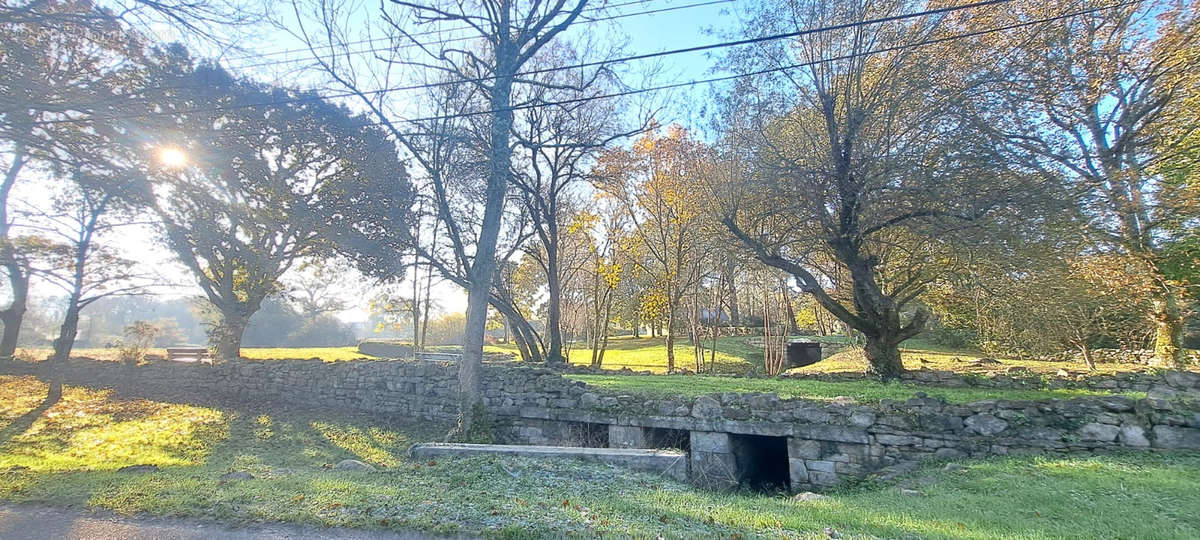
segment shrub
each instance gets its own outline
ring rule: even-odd
[[[160,328],[156,325],[147,321],[137,321],[125,327],[123,331],[124,336],[120,341],[118,347],[118,357],[121,362],[135,365],[144,361],[148,350],[153,344],[160,332]]]

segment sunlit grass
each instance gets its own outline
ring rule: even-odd
[[[618,370],[626,368],[636,371],[649,371],[653,373],[666,373],[668,362],[665,338],[648,338],[616,337],[611,339],[603,357],[602,369]],[[743,337],[726,337],[718,340],[715,368],[717,373],[743,374],[762,362],[762,350],[746,345]],[[691,342],[681,339],[674,344],[676,368],[696,371],[696,358]],[[568,353],[568,361],[572,364],[586,366],[591,364],[591,349],[580,343],[572,346]],[[498,344],[484,347],[488,351],[516,354],[517,350],[513,344]],[[711,349],[704,356],[705,366],[711,361]],[[705,342],[705,348],[711,347],[711,342]]]
[[[68,387],[51,423],[44,419],[0,448],[0,500],[103,508],[117,512],[196,517],[231,522],[285,521],[322,526],[349,526],[513,538],[582,537],[700,538],[826,538],[825,527],[847,537],[994,538],[1200,538],[1200,454],[1134,454],[1084,458],[1010,458],[968,462],[965,472],[945,472],[935,463],[904,480],[919,496],[901,496],[895,486],[866,484],[837,491],[822,501],[800,502],[786,496],[702,491],[666,478],[577,462],[482,457],[415,462],[402,457],[410,443],[438,438],[446,426],[391,422],[381,418],[273,410],[230,410],[114,398],[110,394]],[[29,377],[0,377],[0,424],[11,420],[39,405],[46,387]],[[379,472],[346,472],[327,468],[343,458],[363,459],[382,468]],[[155,473],[120,473],[120,467],[151,462],[165,455],[177,456]],[[83,460],[76,443],[95,436],[112,450]],[[251,471],[255,479],[222,481],[221,476],[231,470]],[[144,433],[130,439],[129,425],[139,425]],[[17,458],[29,469],[11,468]]]
[[[249,359],[309,359],[316,358],[328,362],[347,361],[365,358],[375,358],[372,356],[358,352],[357,347],[351,346],[341,347],[288,348],[244,348],[241,352],[242,356]]]
[[[919,392],[958,403],[990,399],[1031,399],[1068,398],[1089,395],[1110,395],[1106,392],[1078,389],[1034,390],[932,387],[906,383],[883,383],[873,380],[864,380],[841,382],[829,382],[801,379],[742,378],[690,375],[609,375],[571,374],[567,377],[586,382],[590,386],[611,391],[665,398],[688,397],[727,392],[744,393],[756,392],[775,393],[782,398],[803,398],[825,400],[841,397],[849,397],[860,403],[873,403],[884,399],[901,400],[912,398]],[[1131,392],[1125,394],[1134,397],[1145,397],[1144,393]]]
[[[110,391],[93,391],[68,387],[61,402],[47,410],[26,430],[0,446],[0,468],[25,467],[35,471],[106,470],[129,462],[162,466],[200,464],[212,450],[212,446],[227,437],[224,413],[213,409],[140,400],[115,403],[109,400]],[[36,407],[29,402],[45,392],[46,386],[32,378],[2,377],[0,381],[0,399],[10,397],[0,410],[6,422],[11,422],[24,411]]]
[[[310,359],[314,358],[329,362],[347,361],[365,358],[375,358],[370,355],[360,353],[355,346],[323,347],[295,348],[287,347],[265,348],[241,348],[241,356],[248,359],[257,360],[290,359]],[[73,351],[72,357],[85,357],[105,361],[115,361],[119,360],[117,348],[78,348]],[[52,353],[51,349],[45,348],[25,348],[19,350],[18,357],[39,360],[44,359]],[[147,350],[147,354],[166,358],[166,348],[152,348]]]
[[[1056,374],[1060,369],[1076,374],[1109,374],[1150,370],[1146,366],[1131,364],[1103,363],[1097,365],[1096,371],[1090,371],[1083,363],[1046,361],[992,356],[978,351],[935,349],[921,343],[921,347],[906,347],[901,349],[901,359],[906,369],[913,370],[924,369],[951,371],[962,373],[985,373],[1003,371],[1011,367],[1020,367],[1039,374]],[[835,354],[817,364],[789,370],[790,373],[863,373],[866,369],[866,361],[859,349],[850,349]],[[994,359],[997,363],[974,364],[981,358]]]

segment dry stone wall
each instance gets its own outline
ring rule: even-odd
[[[1143,380],[1150,397],[1143,399],[1112,395],[1041,401],[992,400],[958,405],[919,395],[911,400],[861,404],[849,400],[817,401],[779,398],[772,394],[722,394],[683,399],[654,399],[599,391],[548,370],[504,365],[484,365],[485,403],[499,421],[498,438],[507,443],[656,448],[670,446],[688,450],[692,480],[717,488],[741,484],[770,464],[792,490],[815,490],[870,475],[890,476],[913,468],[921,461],[1027,453],[1072,454],[1124,449],[1154,450],[1200,450],[1200,373],[1168,372]],[[165,400],[225,400],[281,403],[449,421],[456,416],[457,368],[449,363],[410,361],[362,361],[327,363],[314,360],[247,361],[214,366],[164,363],[136,366],[79,359],[68,362],[57,370],[67,384],[110,387],[126,394]],[[36,373],[47,366],[15,363],[3,371]]]

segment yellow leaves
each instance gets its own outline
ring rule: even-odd
[[[618,263],[607,264],[600,260],[597,264],[596,271],[603,281],[606,287],[611,290],[615,289],[621,280],[621,276],[622,266]]]
[[[600,217],[594,213],[583,210],[576,213],[572,221],[567,228],[567,233],[573,235],[591,230],[600,221]]]

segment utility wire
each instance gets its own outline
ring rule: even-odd
[[[506,109],[513,111],[543,107],[570,104],[602,99],[607,99],[709,83],[719,82],[780,72],[842,60],[907,49],[913,49],[925,46],[1049,23],[1108,10],[1139,4],[1145,0],[1132,0],[1127,2],[1105,6],[1100,6],[1059,15],[938,38],[907,44],[888,47],[806,62],[774,67],[750,72],[662,85],[594,96],[549,102],[514,106]],[[414,123],[469,117],[491,114],[505,109],[497,109],[409,119],[402,119],[403,122]],[[390,121],[374,121],[359,124],[353,127],[363,128],[388,125]]]
[[[278,60],[229,67],[239,71],[276,65],[309,63],[319,60],[328,60],[344,55],[351,55],[407,49],[417,47],[478,39],[478,35],[461,37],[418,43],[412,43],[391,47],[382,47],[324,54],[316,54],[312,49],[295,49],[288,51],[278,51],[262,54],[264,56],[296,51],[300,51],[314,54],[305,58]],[[709,0],[703,2],[615,15],[598,18],[588,19],[576,25],[680,10],[730,3],[739,0]],[[157,91],[199,89],[208,88],[208,85],[194,84],[183,84],[142,89],[141,91],[153,90]],[[112,97],[103,101],[95,102],[77,107],[83,109],[101,106],[112,102]],[[609,6],[603,9],[645,3],[651,0],[638,0]],[[386,89],[386,91],[396,91],[423,88],[419,85],[412,87],[399,87]],[[435,85],[454,84],[473,81],[451,81],[443,83],[430,83]],[[374,39],[347,43],[342,45],[380,40],[389,38],[376,38]],[[411,33],[414,37],[438,32]],[[240,58],[254,58],[257,56],[244,56]],[[345,96],[329,95],[328,97],[347,97]],[[329,47],[321,46],[316,48],[324,49]],[[603,8],[590,8],[596,10]],[[560,68],[567,69],[572,66]]]
[[[550,106],[566,105],[593,100],[614,98],[710,83],[727,81],[779,72],[865,56],[925,46],[1052,22],[1140,3],[1145,0],[1134,0],[1127,2],[1106,6],[1101,6],[1084,10],[982,30],[900,45],[806,62],[723,76],[628,90],[606,94],[541,103],[511,106],[507,110],[513,111]],[[410,123],[414,123],[484,115],[502,111],[506,109],[473,111],[449,115],[425,117],[404,120]],[[383,125],[385,122],[372,122],[366,125]]]
[[[298,53],[307,53],[311,50],[307,48],[296,48],[227,57],[223,59],[230,61],[245,60]],[[646,4],[655,0],[633,0],[629,1],[602,6],[592,7],[583,9],[582,12],[593,12],[641,4]],[[461,27],[431,30],[409,34],[413,37],[418,37],[428,35],[451,33],[460,31],[473,30],[469,25]],[[340,45],[347,46],[376,43],[376,42],[389,41],[391,37],[376,37],[346,42]],[[580,17],[586,22],[593,20]],[[737,0],[724,0],[730,2]]]
[[[265,61],[256,63],[232,66],[238,69],[247,69],[286,64],[308,63],[318,59],[330,59],[344,55],[353,55],[382,52],[415,48],[421,45],[443,44],[478,39],[477,35],[470,35],[426,42],[402,44],[395,47],[387,46],[376,47],[325,54],[316,54],[303,58]],[[590,24],[640,16],[698,8],[735,2],[739,0],[710,0],[688,4],[591,18],[583,18],[573,26],[583,24]],[[336,46],[342,47],[380,41],[390,41],[391,37],[381,37],[353,42],[341,43]],[[262,54],[258,56],[246,56],[241,59],[249,59],[294,52],[312,53],[308,48]],[[471,29],[468,27],[452,30],[442,30],[409,34],[412,38],[427,35]],[[628,2],[619,6],[644,3],[649,0],[640,0],[635,2]],[[329,48],[323,45],[316,48]]]
[[[1013,0],[984,0],[977,2],[867,20],[744,39],[642,54],[607,60],[591,61],[568,66],[536,69],[514,74],[514,78],[538,74],[616,64],[638,60],[774,41],[808,35],[923,17],[1006,3]],[[361,92],[339,92],[317,97],[293,98],[210,108],[201,108],[178,111],[160,111],[127,115],[116,115],[82,118],[74,118],[15,123],[10,124],[46,125],[84,122],[96,120],[114,120],[190,114],[277,105],[310,101],[314,99],[329,99],[384,94],[400,91],[435,88],[443,86],[470,83],[480,83],[496,79],[495,75],[476,78],[394,87]],[[725,80],[753,74],[745,74],[690,81],[648,88],[630,90],[601,96],[576,98],[536,105],[518,106],[524,108],[574,103],[585,100],[622,96]],[[488,110],[461,114],[468,116],[494,113],[499,111]],[[146,91],[155,91],[153,87]]]

